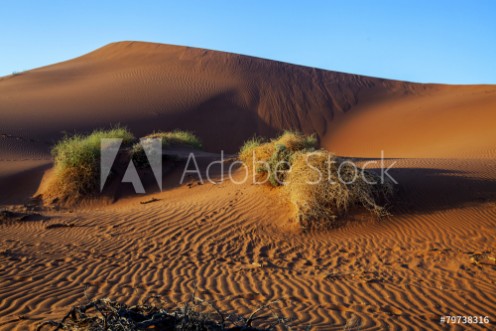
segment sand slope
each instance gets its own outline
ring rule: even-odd
[[[427,330],[441,329],[438,317],[445,314],[494,316],[496,305],[495,266],[490,264],[472,264],[473,253],[495,252],[496,199],[493,182],[496,164],[484,161],[433,160],[400,160],[394,174],[402,184],[405,191],[393,217],[382,221],[372,220],[366,213],[349,217],[349,226],[333,231],[305,235],[288,230],[289,210],[273,190],[247,185],[219,184],[185,185],[146,197],[120,200],[116,205],[74,211],[44,212],[52,219],[28,221],[2,225],[2,247],[0,279],[0,329],[9,330],[14,326],[21,328],[35,325],[38,320],[61,317],[69,306],[93,298],[108,296],[134,304],[151,294],[161,294],[170,302],[185,302],[195,290],[200,298],[214,300],[223,309],[248,314],[259,305],[274,299],[284,300],[278,307],[285,316],[297,318],[300,327],[311,324],[315,330],[341,330],[353,316],[361,321],[362,330],[404,329]],[[474,179],[456,173],[462,169]],[[159,200],[143,205],[151,196]],[[61,224],[73,226],[49,228]],[[464,191],[451,193],[462,186]],[[469,329],[485,329],[479,325]]]
[[[222,149],[233,151],[252,134],[272,136],[288,128],[317,134],[325,147],[342,155],[357,157],[362,163],[379,156],[382,149],[389,159],[377,168],[395,164],[391,173],[402,186],[393,216],[380,222],[359,211],[347,217],[348,226],[328,232],[303,234],[295,230],[290,220],[291,210],[276,190],[230,183],[198,185],[196,179],[183,186],[176,185],[180,170],[164,178],[164,191],[140,197],[121,197],[114,205],[97,205],[66,210],[43,210],[20,221],[0,222],[0,330],[32,330],[38,321],[62,317],[69,307],[91,298],[106,296],[132,303],[156,292],[171,302],[185,301],[195,289],[199,297],[214,300],[222,309],[248,313],[267,300],[284,299],[279,308],[286,317],[295,317],[299,326],[312,325],[315,330],[343,330],[350,320],[359,319],[362,330],[428,330],[447,329],[438,323],[441,315],[484,315],[496,322],[496,268],[494,264],[496,228],[496,86],[455,86],[414,84],[332,72],[221,52],[148,43],[126,42],[111,44],[79,58],[0,79],[0,206],[23,202],[34,193],[50,163],[49,148],[64,132],[85,131],[115,123],[125,124],[138,136],[152,131],[178,128],[193,130],[204,140],[207,150],[217,153]],[[493,325],[457,326],[451,329],[490,329]],[[139,203],[153,197],[159,200],[148,204]],[[8,207],[29,213],[26,207]]]
[[[415,145],[414,156],[433,156],[433,148],[451,156],[458,156],[458,149],[488,149],[487,143],[495,140],[492,124],[496,105],[496,86],[449,86],[413,84],[321,70],[239,55],[185,47],[133,42],[122,42],[108,45],[84,56],[65,62],[29,71],[16,76],[6,77],[0,80],[0,109],[1,113],[0,134],[22,138],[28,146],[17,147],[15,152],[33,153],[35,143],[46,144],[61,136],[62,131],[71,132],[91,129],[119,122],[128,126],[137,134],[144,134],[156,129],[172,129],[178,127],[194,130],[205,142],[206,148],[217,151],[222,148],[233,152],[247,138],[254,134],[273,135],[283,129],[294,129],[308,133],[316,132],[326,144],[342,153],[360,154],[390,147],[392,156],[407,156],[410,145]],[[0,139],[1,154],[11,150],[8,139]],[[464,140],[471,139],[466,145],[453,147],[453,138]],[[336,117],[348,123],[338,126],[347,133],[338,130],[334,124]],[[361,131],[362,136],[350,137],[350,132]],[[441,126],[448,126],[451,130],[437,130]],[[333,135],[339,143],[331,142]],[[367,137],[367,143],[358,143]]]

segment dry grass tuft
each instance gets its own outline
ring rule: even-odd
[[[290,156],[295,152],[304,150],[311,151],[318,147],[316,136],[305,136],[299,133],[289,131],[285,131],[282,135],[277,138],[266,142],[261,138],[256,137],[249,140],[242,146],[238,155],[240,160],[245,163],[252,174],[255,174],[255,180],[258,182],[267,182],[274,186],[280,186],[284,180],[285,173],[288,169],[288,165],[290,161]]]
[[[355,166],[351,161],[342,159],[324,150],[317,150],[318,144],[315,136],[305,136],[301,134],[292,132],[285,132],[279,137],[266,142],[259,138],[255,138],[246,142],[240,151],[239,158],[248,168],[258,184],[267,183],[274,187],[283,186],[295,208],[295,217],[303,227],[308,227],[323,224],[335,226],[337,218],[344,215],[354,206],[362,206],[376,216],[381,217],[388,215],[388,210],[389,201],[394,192],[393,183],[386,178],[382,179],[372,172],[363,170]]]
[[[278,315],[271,306],[279,301],[270,302],[253,311],[247,318],[233,313],[229,314],[224,313],[217,308],[215,304],[193,296],[183,307],[171,310],[165,309],[159,295],[145,299],[145,303],[131,306],[107,299],[100,299],[94,300],[85,305],[73,307],[60,322],[52,321],[46,321],[39,324],[36,330],[39,331],[47,329],[56,331],[61,330],[99,331],[110,330],[116,331],[157,330],[212,331],[233,331],[237,330],[252,331],[264,331],[275,330],[278,325],[283,329],[287,330],[291,329],[287,324],[288,320]],[[151,299],[157,299],[155,304],[148,303]],[[253,326],[256,322],[259,326]]]
[[[388,209],[389,201],[394,192],[393,183],[385,179],[381,183],[381,177],[371,172],[356,168],[348,161],[339,158],[323,149],[312,153],[297,153],[293,155],[291,171],[287,174],[287,185],[285,186],[291,202],[295,207],[295,217],[303,227],[310,227],[323,224],[334,226],[337,218],[344,215],[354,206],[362,206],[376,216],[381,217],[388,215]]]
[[[285,131],[282,135],[272,142],[276,145],[282,145],[286,147],[289,151],[293,152],[305,150],[313,150],[318,148],[318,143],[317,139],[315,135],[306,136],[302,134],[295,132],[289,131]]]

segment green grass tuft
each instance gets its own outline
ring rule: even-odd
[[[165,148],[176,146],[189,146],[198,149],[202,149],[202,144],[199,138],[189,131],[176,130],[169,132],[163,132],[161,131],[153,133],[144,137],[144,139],[155,139],[159,138],[162,142],[162,147]],[[143,146],[141,143],[137,143],[132,146],[131,151],[132,158],[138,168],[142,168],[148,166],[148,160]]]
[[[52,188],[57,191],[60,196],[77,198],[97,192],[99,188],[99,176],[100,148],[101,140],[105,138],[118,138],[123,139],[123,144],[129,144],[134,140],[134,136],[125,128],[118,127],[108,130],[97,130],[86,136],[78,134],[70,137],[66,136],[59,142],[55,146],[52,150],[55,162],[55,181]]]
[[[182,130],[175,130],[168,132],[158,131],[146,136],[145,138],[161,138],[162,140],[163,147],[168,147],[176,145],[185,145],[190,146],[197,149],[202,149],[202,143],[198,137],[191,132]]]
[[[251,154],[254,149],[264,143],[264,139],[260,137],[254,136],[254,137],[246,141],[245,142],[241,148],[239,154],[240,156],[246,154]]]

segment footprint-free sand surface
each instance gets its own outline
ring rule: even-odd
[[[141,196],[123,195],[114,204],[97,203],[70,208],[40,210],[25,219],[0,222],[0,330],[33,330],[40,321],[61,318],[71,306],[105,296],[132,304],[158,293],[172,304],[184,302],[194,293],[203,299],[214,300],[222,310],[247,314],[268,301],[281,299],[277,306],[284,316],[295,318],[295,325],[302,328],[310,324],[314,330],[342,330],[351,319],[359,320],[362,330],[426,330],[447,329],[438,322],[441,315],[488,316],[493,325],[452,325],[450,329],[492,329],[496,320],[496,123],[496,85],[456,86],[409,83],[338,73],[232,54],[185,47],[135,42],[114,43],[76,59],[0,79],[0,204],[5,208],[31,214],[23,205],[38,191],[43,175],[51,167],[50,146],[67,132],[84,132],[118,123],[125,125],[137,136],[178,128],[194,131],[203,141],[209,157],[215,159],[222,149],[233,154],[253,134],[272,137],[285,128],[317,134],[323,147],[342,156],[355,158],[360,165],[372,159],[374,168],[392,167],[389,172],[399,183],[399,192],[391,217],[378,220],[359,210],[346,217],[346,225],[334,230],[300,233],[291,220],[292,210],[279,191],[247,183],[239,186],[229,181],[214,184],[191,178],[179,186],[180,168],[164,177],[164,191]],[[386,160],[382,165],[378,160],[383,150]]]

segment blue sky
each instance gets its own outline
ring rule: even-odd
[[[84,54],[113,41],[132,40],[149,41],[206,48],[250,55],[332,70],[411,81],[461,84],[496,83],[496,1],[488,0],[447,1],[441,0],[349,1],[214,1],[92,1],[48,1],[2,0],[0,4],[1,15],[0,24],[0,76],[65,60]]]

